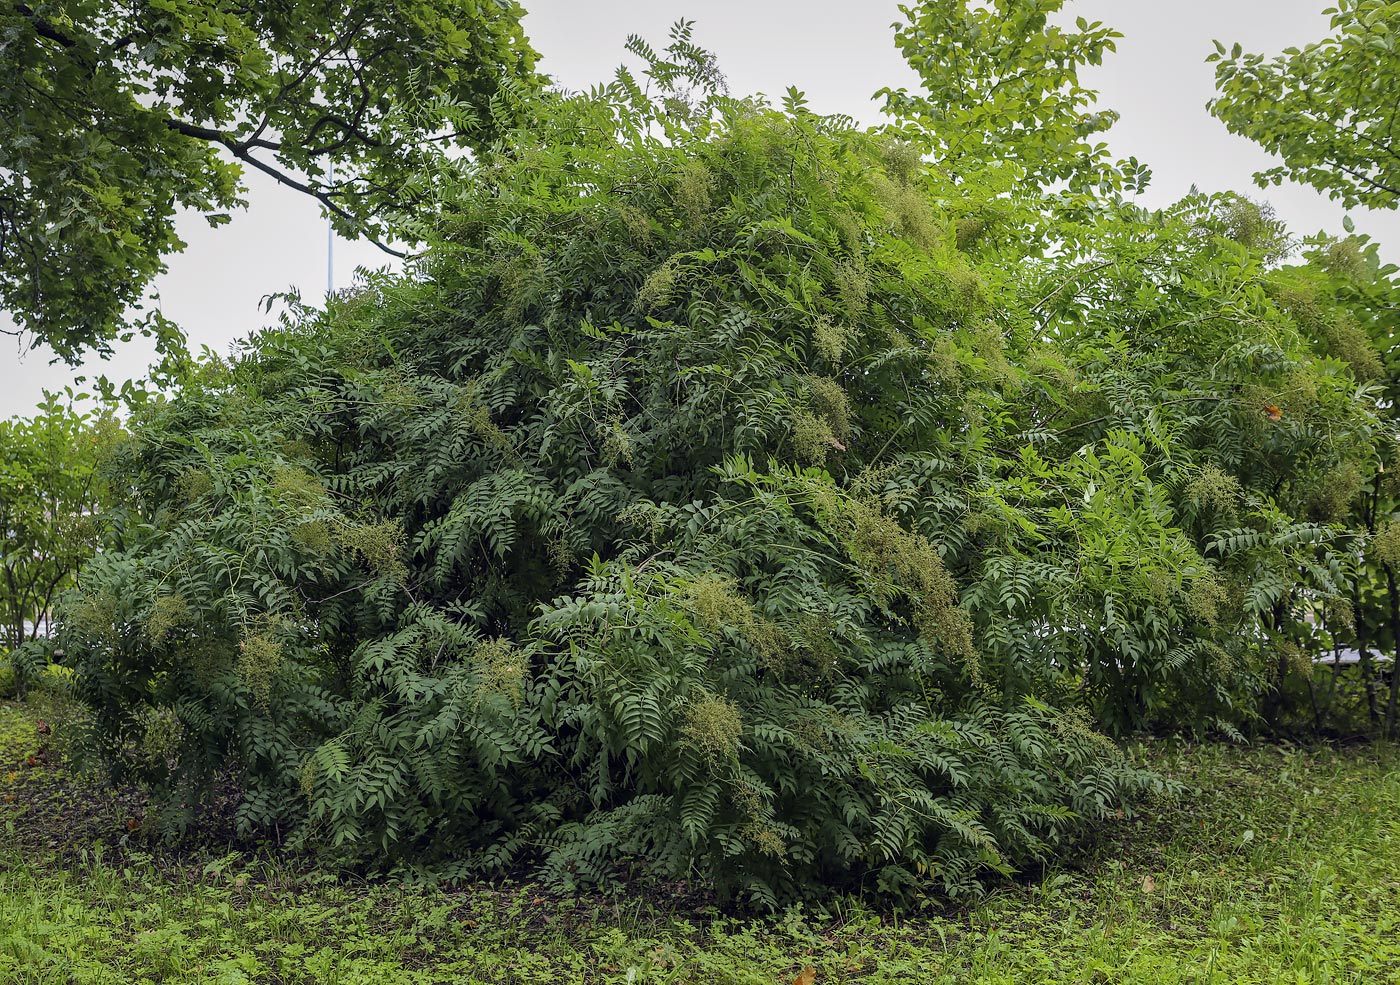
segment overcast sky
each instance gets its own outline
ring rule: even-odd
[[[1240,190],[1269,199],[1296,232],[1341,231],[1342,209],[1305,187],[1287,185],[1261,193],[1251,182],[1252,173],[1269,165],[1268,156],[1247,141],[1229,134],[1203,108],[1213,91],[1213,68],[1203,62],[1215,38],[1269,54],[1325,34],[1324,0],[1070,0],[1067,15],[1105,21],[1124,34],[1117,56],[1085,77],[1101,94],[1101,104],[1123,116],[1107,138],[1119,156],[1135,155],[1155,170],[1147,204],[1166,204],[1197,184],[1203,191]],[[883,86],[917,85],[892,44],[891,24],[899,17],[896,3],[849,0],[656,0],[643,4],[610,0],[527,0],[526,30],[543,58],[541,68],[567,87],[582,88],[607,78],[624,57],[622,44],[630,32],[663,43],[670,25],[681,16],[694,20],[696,41],[716,52],[734,94],[764,92],[776,97],[792,84],[805,91],[814,112],[847,114],[866,124],[879,120],[872,94]],[[267,321],[258,304],[262,296],[296,286],[308,300],[325,295],[326,225],[311,201],[256,174],[250,178],[249,207],[228,225],[212,231],[196,216],[186,217],[179,229],[189,248],[169,260],[169,271],[158,283],[163,311],[185,329],[194,347],[205,344],[220,351]],[[75,370],[50,364],[51,354],[36,349],[21,358],[12,343],[0,341],[0,417],[30,412],[45,388],[60,389],[79,373],[124,378],[143,375],[152,353],[145,342],[119,343],[116,357]],[[369,244],[336,242],[334,270],[336,286],[346,286],[358,265],[381,266],[389,259]],[[1400,243],[1400,219],[1395,214],[1352,213],[1358,229],[1388,244]]]

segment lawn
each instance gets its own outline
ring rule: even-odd
[[[1005,884],[979,900],[895,913],[842,897],[768,918],[726,914],[698,895],[645,892],[563,898],[530,885],[492,884],[447,891],[354,880],[298,865],[267,850],[234,852],[210,846],[176,851],[148,845],[139,829],[139,800],[132,793],[76,782],[37,729],[34,709],[0,703],[0,981],[7,983],[149,982],[384,983],[817,983],[953,982],[1400,983],[1400,752],[1386,747],[1238,747],[1156,744],[1143,754],[1187,791],[1176,800],[1147,804],[1080,846],[1076,865],[1053,864],[1024,883]]]

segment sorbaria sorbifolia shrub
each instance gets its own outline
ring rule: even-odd
[[[66,606],[63,640],[112,759],[163,792],[164,822],[177,827],[217,769],[231,765],[243,785],[242,824],[450,874],[524,867],[562,883],[607,880],[625,866],[696,878],[766,904],[820,887],[959,892],[1048,852],[1079,822],[1103,816],[1152,783],[1104,734],[1166,716],[1233,721],[1258,691],[1266,640],[1240,631],[1265,578],[1326,577],[1324,520],[1302,520],[1297,506],[1365,440],[1368,417],[1344,364],[1317,358],[1263,289],[1263,248],[1229,239],[1229,202],[1197,198],[1158,216],[1119,205],[1060,219],[1055,250],[1044,239],[1053,211],[1021,200],[1005,172],[951,176],[925,165],[918,147],[807,112],[794,94],[782,108],[678,89],[709,66],[682,38],[661,58],[637,45],[663,98],[647,98],[629,75],[590,97],[559,97],[441,194],[434,249],[404,276],[386,277],[252,338],[242,353],[136,421],[121,464],[135,497],[121,543],[95,560]]]

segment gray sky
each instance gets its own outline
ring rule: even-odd
[[[1085,77],[1101,94],[1101,105],[1118,110],[1123,118],[1107,137],[1116,154],[1138,156],[1156,173],[1145,204],[1165,204],[1185,193],[1193,183],[1205,191],[1240,190],[1271,201],[1295,232],[1341,231],[1342,209],[1305,187],[1287,185],[1261,193],[1250,181],[1253,172],[1268,166],[1269,158],[1253,144],[1229,134],[1203,108],[1213,91],[1213,68],[1203,62],[1214,38],[1269,53],[1320,38],[1327,28],[1323,0],[1071,0],[1066,13],[1108,23],[1124,33],[1117,55]],[[790,84],[804,91],[814,112],[847,114],[869,124],[879,117],[870,95],[883,86],[917,85],[892,44],[891,24],[899,17],[896,3],[853,0],[658,0],[642,3],[527,0],[526,30],[543,57],[542,68],[568,87],[582,88],[607,78],[624,57],[622,44],[630,32],[663,43],[670,25],[681,16],[694,20],[697,42],[717,52],[734,93],[765,92],[777,98]],[[169,270],[158,285],[165,313],[184,327],[193,344],[226,351],[231,341],[266,323],[258,303],[264,295],[297,286],[308,301],[323,296],[326,280],[326,229],[312,201],[253,174],[248,197],[252,205],[228,225],[212,231],[196,216],[186,217],[179,229],[189,248],[169,260]],[[50,353],[35,349],[21,359],[12,345],[0,339],[0,392],[0,417],[30,412],[45,388],[60,389],[79,372],[121,378],[143,375],[152,353],[144,340],[118,346],[116,357],[76,370],[49,364]],[[358,265],[382,266],[389,258],[368,244],[336,242],[335,284],[345,286]],[[1400,215],[1352,213],[1358,229],[1390,245],[1400,241]]]

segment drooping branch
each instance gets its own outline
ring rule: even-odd
[[[300,181],[254,157],[247,151],[234,153],[236,157],[273,178],[284,185],[307,194],[321,202],[327,210],[360,228],[360,234],[369,242],[385,253],[401,259],[406,258],[408,254],[391,247],[363,231],[363,221],[334,202],[329,195],[313,186]]]
[[[240,141],[221,131],[195,125],[168,117],[165,124],[174,131],[190,137],[218,144],[226,148],[235,158],[268,175],[281,184],[315,198],[330,212],[359,228],[360,235],[383,252],[401,259],[407,257],[407,253],[394,249],[365,232],[363,220],[338,205],[324,189],[303,181],[253,156],[252,150],[257,147],[276,150],[282,146],[273,142],[257,139]]]

